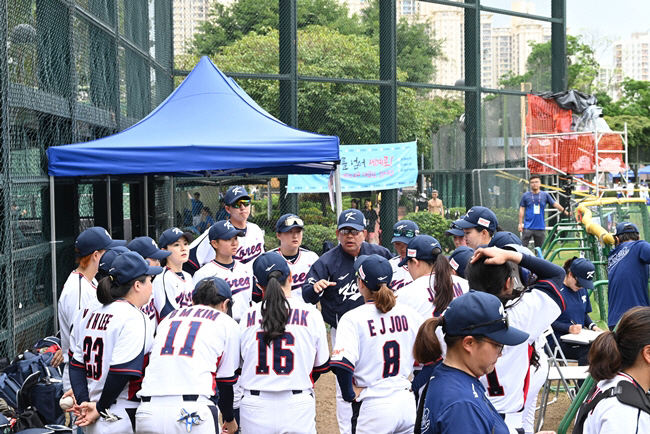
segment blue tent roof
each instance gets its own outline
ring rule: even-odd
[[[639,175],[644,174],[650,174],[650,165],[648,165],[638,171]]]
[[[117,134],[85,143],[50,147],[47,151],[48,161],[48,173],[53,176],[62,177],[101,175],[149,174],[203,175],[252,174],[287,174],[328,173],[339,160],[339,139],[335,136],[325,136],[294,129],[280,122],[257,105],[235,82],[224,75],[207,57],[203,57],[179,87],[162,103],[145,118],[131,127]]]

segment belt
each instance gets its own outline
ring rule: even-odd
[[[200,395],[182,395],[182,400],[185,402],[193,402],[197,401]],[[152,398],[153,397],[144,397],[145,396],[141,397],[141,402],[151,402]]]
[[[260,396],[261,392],[262,391],[256,390],[249,390],[250,394],[254,396]],[[295,395],[303,393],[303,390],[292,390],[293,395]]]

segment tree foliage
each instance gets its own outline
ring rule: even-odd
[[[626,78],[621,85],[620,90],[621,94],[621,98],[615,102],[603,92],[596,94],[598,101],[598,105],[602,107],[605,119],[612,130],[619,131],[623,131],[625,123],[627,124],[628,134],[628,144],[631,146],[646,146],[650,145],[650,82],[646,81],[640,81]]]
[[[591,93],[593,84],[598,74],[599,66],[593,49],[588,45],[582,42],[580,37],[567,35],[568,79],[568,89],[574,89],[587,93]],[[520,83],[532,83],[532,91],[543,91],[551,89],[551,41],[543,43],[529,42],[533,50],[527,59],[527,72],[521,75],[508,74],[501,79],[500,84],[507,87],[519,87]]]

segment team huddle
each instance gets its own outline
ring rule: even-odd
[[[532,433],[537,395],[548,372],[543,335],[546,329],[561,330],[565,323],[593,328],[588,312],[592,309],[582,294],[593,287],[593,264],[582,258],[573,258],[564,268],[532,255],[515,234],[501,231],[495,214],[487,208],[475,206],[451,227],[453,236],[462,233],[466,242],[447,257],[435,237],[420,233],[416,223],[406,220],[395,223],[392,241],[398,256],[383,247],[365,242],[366,218],[357,208],[341,212],[337,226],[338,245],[320,256],[301,247],[304,223],[298,215],[284,214],[275,225],[279,248],[265,252],[263,231],[249,221],[251,198],[242,186],[230,187],[224,199],[230,218],[215,223],[197,238],[175,227],[164,231],[158,241],[141,236],[128,243],[114,239],[101,227],[88,228],[75,240],[78,267],[67,280],[57,305],[65,370],[64,387],[76,401],[70,410],[85,433],[316,433],[314,383],[329,370],[336,375],[336,414],[340,433]],[[627,382],[644,395],[650,388],[650,307],[636,307],[626,313],[627,304],[615,301],[621,322],[616,332],[605,332],[591,345],[590,372],[599,383],[590,400],[593,408],[583,416],[580,433],[650,432],[650,415],[613,398],[602,402],[603,391]],[[633,257],[643,264],[650,263],[649,244],[628,236],[636,226],[622,222],[619,234],[621,245],[629,243],[624,256],[618,248],[616,266]],[[631,416],[624,422],[617,420],[619,413]]]

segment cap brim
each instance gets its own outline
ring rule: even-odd
[[[277,230],[275,231],[278,233],[282,233],[287,232],[292,229],[295,228],[299,228],[304,229],[304,226],[296,224],[289,226],[284,226]]]
[[[183,237],[185,237],[189,245],[194,239],[194,235],[190,232],[183,232],[182,238]]]
[[[245,199],[252,200],[250,196],[246,195],[239,195],[241,196],[237,196],[228,204],[226,205],[231,206],[235,203],[235,202],[241,199]]]
[[[445,230],[444,235],[449,236],[464,236],[464,231],[461,229],[450,229],[446,231]]]
[[[163,271],[163,267],[157,266],[149,266],[145,275],[157,275],[162,273]]]
[[[161,250],[160,250],[149,256],[150,258],[157,259],[159,260],[164,259],[171,255],[172,253],[171,251]]]
[[[338,224],[338,229],[347,228],[347,227],[358,230],[360,231],[365,229],[365,226],[359,224],[351,223],[344,223],[339,225]]]
[[[515,346],[523,343],[527,341],[529,337],[529,334],[525,332],[511,326],[508,328],[494,332],[483,334],[487,337],[499,343],[510,346]]]
[[[116,240],[114,239],[113,241],[106,246],[103,250],[108,250],[108,249],[120,246],[124,246],[127,244],[125,240]]]
[[[589,289],[594,289],[594,285],[592,280],[590,280],[579,277],[576,276],[576,279],[582,288]]]
[[[405,266],[408,262],[409,259],[412,259],[407,256],[408,257],[406,257],[399,262],[398,266],[401,267]]]
[[[412,237],[397,236],[392,238],[391,243],[400,242],[407,244],[414,238]]]
[[[467,221],[463,219],[461,219],[454,221],[453,224],[463,229],[467,228],[471,228],[479,226],[478,225],[478,224],[467,222]]]

